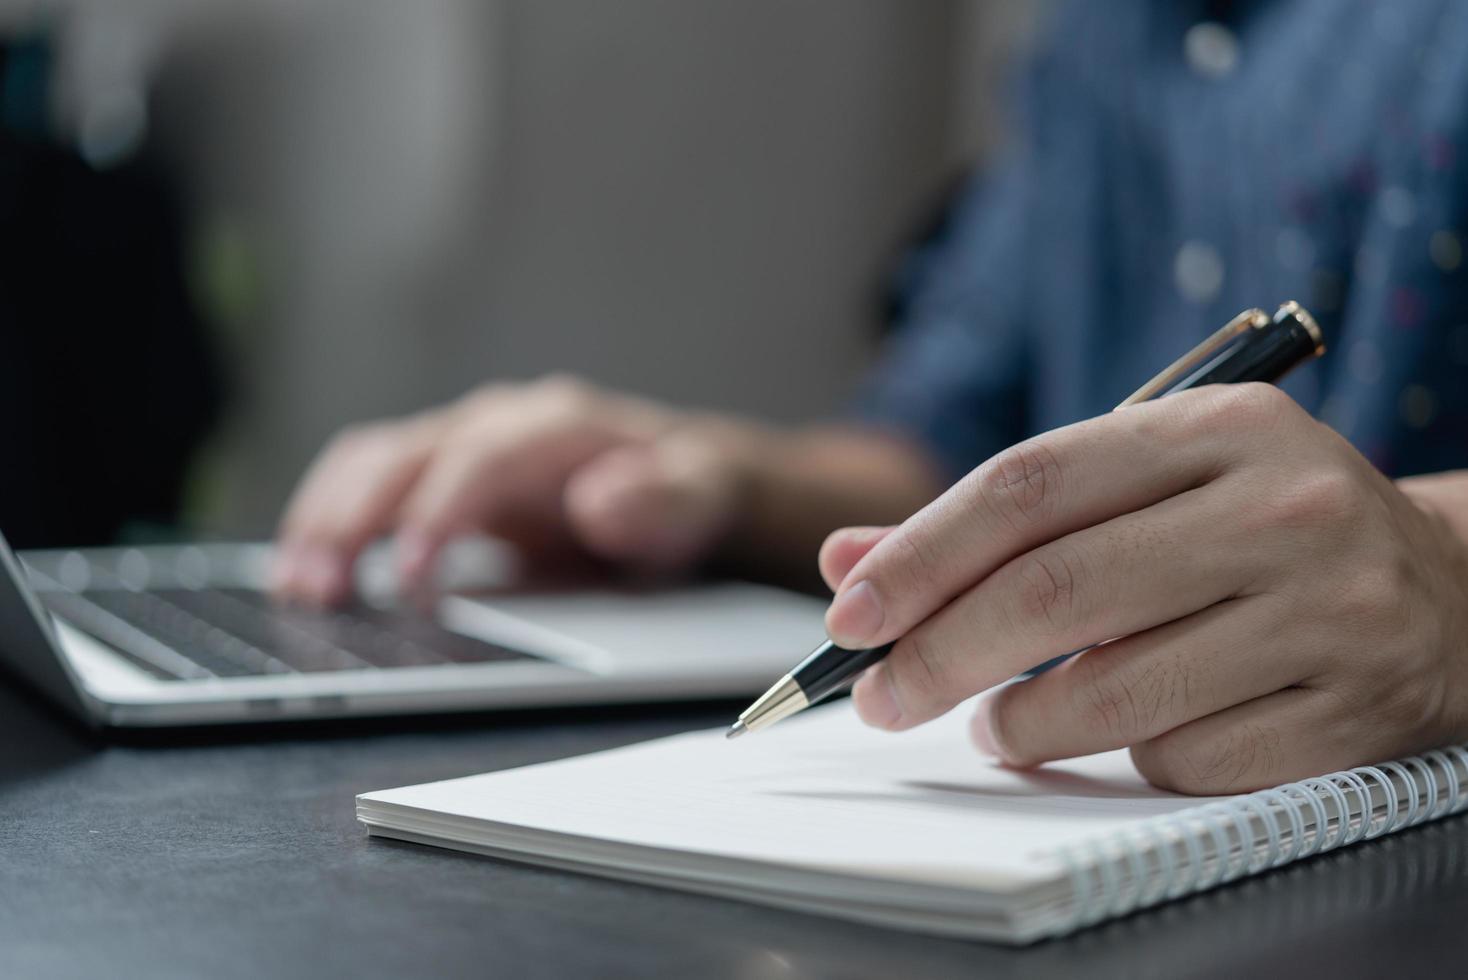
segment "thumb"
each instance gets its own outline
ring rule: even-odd
[[[620,447],[603,452],[579,468],[566,483],[564,501],[568,524],[583,547],[600,558],[653,570],[670,571],[689,567],[709,555],[736,516],[737,479],[716,451],[698,441],[673,435],[650,445]]]

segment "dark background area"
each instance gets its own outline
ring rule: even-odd
[[[121,4],[0,2],[0,452],[0,528],[19,547],[139,541],[186,534],[267,537],[292,483],[332,432],[344,425],[436,405],[479,383],[565,371],[669,400],[796,422],[839,411],[874,349],[896,260],[954,182],[995,140],[994,80],[1025,37],[1030,4],[950,0],[932,3],[682,3],[665,0],[543,5],[523,0],[326,0],[286,6],[261,0],[146,0]]]

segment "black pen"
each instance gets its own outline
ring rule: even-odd
[[[1272,318],[1259,308],[1244,311],[1121,403],[1118,409],[1188,389],[1217,383],[1277,382],[1294,367],[1325,352],[1322,335],[1312,315],[1293,300],[1282,305]],[[781,679],[739,716],[726,735],[730,738],[768,726],[825,699],[855,679],[864,669],[886,657],[896,643],[860,650],[844,649],[827,640]]]

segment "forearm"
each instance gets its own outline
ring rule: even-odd
[[[752,574],[802,588],[821,588],[816,559],[821,544],[830,532],[843,526],[898,523],[939,495],[948,485],[935,461],[916,443],[870,429],[825,424],[786,432],[745,427],[716,434],[735,461],[740,498],[736,518],[717,551],[716,562],[738,573]]]

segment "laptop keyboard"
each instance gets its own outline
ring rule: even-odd
[[[465,664],[542,659],[528,653],[455,633],[427,619],[409,613],[358,605],[342,609],[322,610],[279,604],[260,591],[236,588],[158,589],[137,590],[121,588],[89,588],[80,592],[57,589],[38,589],[38,597],[53,613],[105,643],[154,676],[167,680]]]

